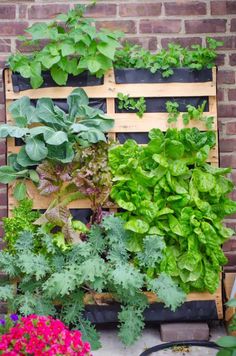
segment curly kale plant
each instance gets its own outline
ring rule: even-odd
[[[84,319],[84,300],[90,300],[93,304],[93,295],[96,301],[96,293],[107,292],[113,293],[115,299],[121,303],[122,307],[118,315],[120,323],[119,329],[119,336],[126,345],[130,345],[139,337],[144,324],[143,312],[148,305],[148,301],[142,290],[148,290],[158,294],[161,299],[173,311],[185,301],[185,294],[178,286],[171,277],[162,272],[159,277],[153,278],[148,277],[139,267],[132,263],[132,254],[128,249],[130,234],[124,227],[124,223],[121,218],[110,215],[105,217],[100,225],[93,225],[90,230],[85,241],[73,245],[67,244],[65,249],[59,248],[53,235],[42,226],[35,232],[25,231],[19,234],[14,246],[15,250],[14,254],[6,250],[0,252],[0,268],[8,274],[11,279],[18,280],[18,291],[15,296],[13,286],[7,284],[0,286],[0,300],[9,301],[13,310],[19,311],[22,315],[34,314],[51,315],[59,318],[67,324],[78,328],[83,332],[83,336],[92,343],[93,348],[98,348],[100,344],[94,329],[88,321]],[[152,241],[155,245],[155,254],[152,250],[151,266],[160,262],[160,257],[165,251],[165,245],[161,236],[151,236]],[[138,254],[137,258],[144,265],[149,265],[147,255],[150,248],[148,240],[143,251]],[[55,306],[60,304],[60,308]]]
[[[156,53],[152,53],[138,45],[135,45],[127,43],[121,49],[116,52],[114,64],[115,68],[124,68],[149,69],[153,74],[160,70],[163,77],[169,77],[174,73],[173,68],[187,67],[196,70],[200,70],[206,68],[212,68],[215,64],[217,54],[216,49],[224,43],[211,38],[207,38],[207,45],[205,48],[199,45],[193,45],[189,48],[184,48],[177,44],[172,43],[168,45],[168,49],[163,49]]]
[[[215,133],[211,131],[201,133],[197,128],[180,130],[170,129],[164,134],[158,129],[151,130],[149,134],[150,140],[147,146],[139,146],[134,140],[128,140],[122,145],[109,150],[109,163],[113,177],[112,198],[124,211],[119,213],[125,222],[125,228],[133,235],[129,240],[129,251],[138,252],[135,262],[146,271],[148,275],[154,277],[163,272],[175,279],[187,293],[192,290],[215,292],[219,284],[220,267],[228,261],[220,247],[234,232],[224,226],[222,222],[226,215],[230,215],[236,211],[236,203],[226,196],[233,190],[233,184],[225,175],[231,171],[227,168],[217,168],[206,163],[210,150],[215,144]],[[163,242],[167,246],[159,260],[159,264],[155,264],[145,256],[140,260],[140,251],[147,247],[150,255]],[[152,235],[162,237],[157,246],[151,240]]]
[[[10,68],[15,72],[19,72],[23,78],[30,78],[31,87],[36,88],[41,86],[43,82],[43,72],[50,70],[50,73],[54,81],[59,85],[66,85],[68,77],[70,74],[75,76],[87,70],[92,74],[101,77],[112,65],[116,50],[120,45],[117,40],[122,36],[122,33],[103,29],[99,32],[93,24],[93,20],[84,17],[85,6],[78,5],[73,9],[64,14],[60,14],[53,22],[47,24],[42,22],[34,24],[25,31],[31,37],[20,36],[20,40],[26,45],[36,47],[41,44],[43,47],[40,51],[35,50],[30,54],[26,54],[17,53],[10,56],[9,59]]]
[[[98,109],[89,107],[89,101],[84,89],[77,88],[67,97],[68,113],[66,113],[53,103],[50,98],[42,98],[37,101],[36,107],[32,106],[28,97],[24,97],[13,102],[10,106],[9,110],[15,122],[15,125],[5,124],[0,126],[0,137],[7,137],[20,138],[25,142],[18,154],[11,155],[9,158],[9,166],[2,166],[0,169],[0,182],[5,183],[9,183],[18,178],[29,178],[38,183],[38,176],[33,169],[27,169],[40,164],[43,160],[47,159],[53,162],[66,163],[72,162],[75,156],[75,150],[77,146],[87,147],[93,144],[101,141],[106,142],[105,132],[109,131],[113,126],[115,120],[106,117],[102,111]]]

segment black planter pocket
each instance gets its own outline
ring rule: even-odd
[[[126,140],[131,139],[135,140],[138,144],[147,144],[149,141],[148,132],[136,132],[132,133],[117,133],[117,139],[122,145]]]
[[[166,102],[168,101],[175,102],[179,105],[179,109],[177,109],[181,112],[186,112],[187,110],[187,105],[191,105],[195,107],[200,106],[202,105],[204,101],[206,101],[206,105],[205,106],[204,111],[208,111],[209,109],[209,102],[208,97],[159,97],[155,98],[145,98],[146,106],[146,110],[144,111],[148,113],[157,112],[155,113],[162,112],[167,112],[166,107]],[[138,111],[134,111],[136,110],[119,109],[118,104],[119,106],[119,99],[115,99],[115,112],[118,113],[133,113]]]
[[[214,301],[189,301],[191,302],[186,302],[181,306],[174,312],[169,309],[165,307],[163,303],[153,303],[144,311],[144,315],[145,321],[150,323],[173,322],[203,321],[218,320],[216,305]],[[100,306],[96,305],[87,305],[85,309],[85,317],[93,323],[97,324],[116,323],[118,322],[118,313],[121,309],[119,303],[114,302],[110,304]]]
[[[104,81],[104,77],[100,78],[96,78],[98,77],[92,75],[87,71],[85,71],[77,76],[69,75],[67,81],[66,86],[71,87],[80,87],[93,86],[102,85]],[[27,90],[32,88],[30,83],[30,79],[28,78],[24,78],[18,73],[12,73],[13,92],[17,92]],[[60,86],[56,84],[54,80],[53,80],[49,71],[47,71],[42,74],[44,82],[41,86],[41,88],[53,87],[57,87]]]
[[[189,68],[177,68],[173,69],[174,74],[167,78],[163,78],[161,71],[155,73],[151,73],[150,70],[146,69],[122,68],[124,69],[114,69],[115,75],[115,80],[117,84],[134,83],[168,83],[177,82],[181,83],[181,82],[185,83],[192,82],[203,82],[212,81],[212,69],[193,70]]]

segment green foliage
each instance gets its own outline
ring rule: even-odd
[[[18,154],[11,155],[9,158],[9,166],[2,166],[0,169],[0,182],[5,183],[9,183],[17,179],[26,178],[30,179],[35,183],[39,182],[38,174],[29,167],[39,165],[43,160],[47,159],[55,163],[62,163],[64,164],[72,162],[79,147],[87,147],[101,141],[106,142],[106,138],[104,133],[113,127],[114,120],[106,117],[102,111],[88,106],[88,98],[83,89],[78,88],[72,91],[67,100],[69,109],[69,113],[67,114],[56,106],[50,98],[42,98],[37,101],[36,108],[30,104],[29,98],[23,97],[13,102],[9,109],[12,115],[16,125],[3,124],[0,128],[0,137],[19,137],[25,142]],[[14,194],[17,199],[21,200],[25,197],[26,189],[24,183],[18,183],[14,190]],[[40,126],[30,126],[34,123],[40,123]],[[66,174],[64,165],[64,174]]]
[[[14,255],[6,250],[0,251],[0,268],[5,272],[10,272],[10,277],[18,280],[18,293],[14,296],[13,291],[8,284],[0,289],[0,299],[13,303],[14,308],[24,315],[35,313],[56,316],[60,318],[66,323],[78,328],[82,331],[84,339],[92,342],[94,348],[100,347],[97,335],[93,326],[83,318],[84,306],[84,293],[90,292],[91,298],[94,292],[111,292],[122,305],[122,309],[119,314],[120,326],[119,336],[126,345],[132,344],[139,336],[144,325],[143,312],[148,305],[146,296],[140,291],[147,288],[161,295],[158,278],[148,282],[146,276],[139,267],[132,263],[132,258],[147,262],[147,254],[150,250],[150,239],[146,240],[145,250],[139,255],[132,254],[127,247],[131,235],[124,227],[124,222],[121,218],[108,215],[103,219],[101,224],[92,226],[83,242],[68,245],[66,250],[58,248],[53,234],[47,226],[42,226],[34,233],[26,231],[21,234],[14,245]],[[180,291],[178,285],[169,277],[163,281],[169,285],[164,289],[172,292],[171,302],[162,292],[163,303],[167,299],[168,305],[175,306],[180,305]],[[160,249],[164,248],[163,241],[158,243],[154,242],[155,247],[152,252],[152,261],[159,261],[160,255]],[[60,310],[54,306],[55,302],[61,304]],[[51,238],[51,244],[47,240]]]
[[[215,65],[215,61],[217,56],[216,50],[218,47],[223,45],[223,42],[215,40],[211,38],[207,38],[207,45],[205,48],[199,45],[193,45],[189,48],[184,48],[177,44],[171,43],[168,45],[168,49],[163,49],[156,53],[152,53],[138,45],[134,45],[127,43],[121,49],[116,52],[114,66],[117,68],[142,68],[149,69],[153,74],[159,70],[161,71],[163,77],[169,77],[174,73],[173,69],[176,68],[187,67],[196,70],[200,70],[204,68],[211,68]]]
[[[33,204],[31,200],[25,199],[20,202],[18,207],[14,207],[12,214],[13,216],[9,218],[3,218],[3,225],[5,233],[4,236],[4,240],[7,242],[9,251],[14,251],[14,245],[19,236],[21,232],[26,231],[34,232],[36,228],[34,224],[33,224],[35,220],[39,217],[39,213],[36,211],[32,211],[32,206]]]
[[[182,118],[184,126],[188,125],[191,120],[203,121],[207,129],[212,129],[212,126],[214,121],[214,117],[210,116],[205,116],[204,114],[204,110],[206,105],[206,101],[205,100],[202,104],[197,107],[195,107],[191,105],[187,105],[187,112],[182,114]],[[173,123],[177,122],[177,120],[180,114],[179,109],[178,111],[179,106],[177,102],[166,101],[166,108],[169,115],[168,116],[168,123]]]
[[[48,23],[35,23],[26,30],[27,36],[20,36],[19,40],[23,41],[23,45],[30,46],[37,46],[44,43],[43,47],[40,51],[34,50],[31,54],[27,55],[19,53],[14,54],[9,57],[10,68],[15,72],[19,72],[23,78],[30,78],[31,87],[36,88],[41,86],[43,82],[42,72],[49,70],[54,81],[59,85],[66,85],[69,74],[75,76],[87,70],[93,75],[100,77],[112,66],[116,50],[120,45],[117,40],[122,36],[122,33],[103,29],[99,32],[93,24],[93,19],[83,17],[86,6],[77,5],[74,9],[69,10],[67,14],[61,14],[52,22]]]
[[[220,350],[217,352],[217,356],[234,356],[236,351],[236,337],[234,336],[223,336],[216,341],[217,345],[220,346]]]
[[[140,118],[142,118],[143,115],[146,111],[146,102],[144,98],[145,97],[142,97],[138,99],[130,98],[129,95],[121,94],[123,93],[119,93],[117,94],[118,102],[118,108],[122,110],[123,109],[131,111],[135,111],[136,115]]]
[[[227,168],[216,168],[206,163],[210,150],[215,144],[215,135],[213,131],[200,132],[197,128],[179,130],[169,128],[165,134],[156,128],[149,132],[150,142],[145,146],[139,146],[134,140],[128,140],[122,145],[111,148],[109,152],[109,163],[113,177],[113,186],[111,192],[112,199],[125,211],[118,214],[124,221],[124,227],[129,231],[130,235],[127,242],[129,250],[136,254],[135,262],[150,278],[154,278],[163,272],[175,279],[186,292],[193,291],[208,291],[212,293],[218,288],[220,267],[227,262],[221,248],[222,243],[232,236],[233,231],[223,226],[223,220],[227,214],[231,214],[236,211],[236,203],[226,197],[231,192],[234,184],[224,176],[231,171]]]

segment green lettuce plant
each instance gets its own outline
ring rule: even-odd
[[[125,222],[125,228],[131,232],[132,236],[129,242],[129,250],[135,252],[142,251],[146,243],[146,236],[153,235],[161,236],[164,240],[166,247],[160,263],[148,266],[141,264],[149,276],[155,276],[162,272],[166,273],[176,280],[186,292],[193,291],[204,291],[215,292],[219,284],[219,275],[221,268],[227,261],[221,248],[222,244],[233,234],[233,230],[224,227],[222,219],[236,211],[236,203],[226,196],[233,190],[233,184],[225,175],[230,172],[230,168],[218,168],[206,163],[210,150],[215,144],[215,133],[211,131],[200,132],[197,128],[179,130],[169,128],[165,134],[158,129],[151,130],[149,134],[150,142],[145,146],[139,146],[134,140],[128,140],[123,145],[112,148],[109,152],[109,163],[113,178],[113,186],[111,192],[111,197],[118,206],[125,211],[118,213]],[[140,266],[140,261],[135,259],[136,263]]]
[[[9,59],[10,68],[15,72],[20,73],[23,78],[30,78],[31,87],[36,88],[41,86],[43,82],[42,73],[49,70],[54,81],[59,85],[65,85],[70,74],[75,76],[87,70],[93,75],[101,78],[107,70],[111,68],[116,50],[120,45],[117,40],[122,36],[122,33],[103,29],[99,32],[94,25],[92,19],[84,17],[85,6],[77,5],[74,9],[70,10],[65,14],[60,14],[53,22],[47,23],[35,23],[26,30],[27,36],[20,36],[20,40],[27,46],[33,46],[44,45],[40,51],[35,50],[30,54],[25,54],[17,53],[10,56]]]

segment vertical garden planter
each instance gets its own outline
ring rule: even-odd
[[[151,77],[147,71],[140,70],[121,70],[109,71],[104,78],[104,83],[96,86],[93,81],[83,85],[84,89],[91,100],[97,99],[105,101],[107,115],[115,119],[115,125],[108,135],[112,139],[121,139],[122,143],[129,137],[136,139],[139,143],[145,143],[147,139],[147,134],[152,128],[157,128],[164,132],[170,127],[168,123],[168,114],[162,109],[166,99],[174,98],[185,103],[191,103],[191,100],[199,101],[207,99],[206,114],[214,117],[213,128],[217,135],[216,83],[216,69],[194,72],[184,68],[176,70],[174,76],[164,80],[159,74]],[[159,322],[166,321],[211,320],[223,318],[221,285],[214,294],[204,293],[189,293],[187,300],[179,310],[174,313],[167,309],[153,295],[148,294],[150,306],[145,313],[146,320]],[[50,87],[45,79],[45,87],[37,89],[32,89],[18,81],[18,93],[14,88],[15,78],[9,70],[5,70],[5,94],[7,107],[14,100],[27,95],[33,100],[43,97],[50,97],[56,102],[65,99],[72,91],[70,82],[66,87]],[[117,314],[119,307],[112,295],[104,294],[86,296],[86,316],[94,323],[117,322]],[[119,112],[116,103],[117,93],[122,93],[134,98],[144,97],[150,99],[154,106],[152,110],[145,112],[141,120],[133,113]],[[27,183],[30,196],[34,196],[34,209],[47,209],[52,197],[41,196],[32,183]],[[79,209],[87,216],[91,207],[89,200],[83,199],[77,201],[73,201],[69,206],[73,211],[77,218],[80,218]],[[12,191],[12,186],[8,188],[8,210],[9,216],[16,203]],[[7,154],[19,152],[19,148],[14,139],[8,139],[7,146]],[[218,165],[218,147],[216,146],[210,153],[208,161],[213,165]],[[203,132],[207,129],[201,121],[191,121],[188,127],[196,127]],[[184,127],[182,120],[170,125],[179,129]],[[7,121],[11,122],[11,116],[7,112]],[[104,206],[105,210],[115,210],[108,207]],[[141,79],[140,75],[144,75],[145,79]],[[76,86],[80,86],[77,81]]]

